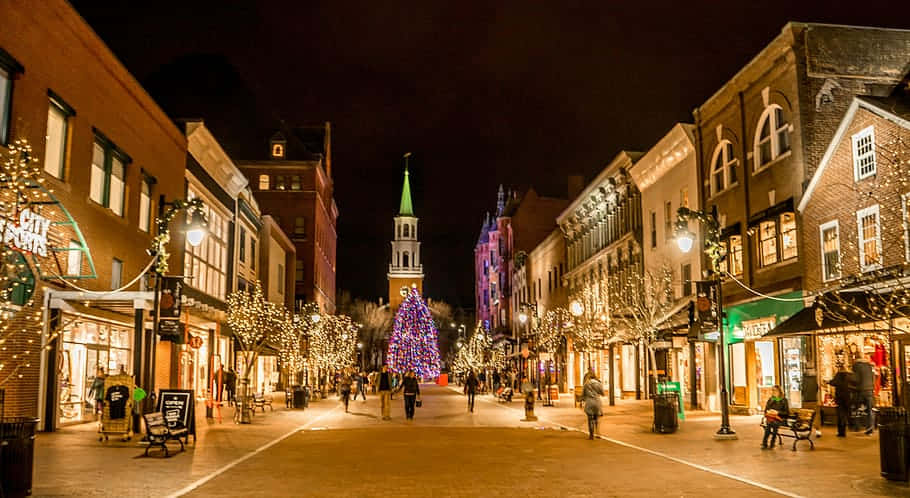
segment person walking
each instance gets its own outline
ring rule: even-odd
[[[464,386],[464,392],[467,396],[468,400],[468,406],[469,412],[474,413],[474,407],[475,397],[479,382],[476,376],[472,370],[465,381]]]
[[[392,383],[391,376],[386,365],[383,365],[379,374],[377,382],[378,386],[378,390],[381,402],[381,412],[382,420],[390,420],[390,413],[391,395]]]
[[[584,410],[587,416],[589,432],[589,439],[593,441],[598,424],[598,420],[603,414],[602,409],[601,398],[604,394],[603,387],[601,383],[592,372],[584,383],[583,390]]]
[[[88,396],[94,399],[94,412],[96,416],[96,419],[103,414],[104,391],[105,373],[103,367],[98,367],[96,375],[92,382]]]
[[[402,381],[402,387],[405,409],[406,419],[413,420],[415,412],[416,402],[420,394],[419,383],[413,371],[408,371]]]
[[[232,367],[229,367],[228,371],[225,373],[224,382],[224,386],[227,392],[227,396],[228,404],[232,407],[235,403],[235,392],[237,376]]]
[[[835,400],[837,407],[837,437],[846,437],[846,428],[849,420],[851,396],[850,385],[852,376],[843,362],[837,362],[838,371],[832,379],[826,382],[835,388]]]
[[[764,414],[765,420],[765,424],[763,440],[761,447],[763,449],[769,448],[768,441],[769,435],[771,438],[770,445],[770,449],[773,449],[778,439],[778,430],[779,426],[783,425],[786,418],[789,414],[789,405],[787,399],[783,397],[782,391],[779,385],[775,385],[772,389],[772,394],[766,404]]]
[[[344,404],[346,414],[348,411],[349,403],[353,380],[350,374],[345,370],[340,377],[339,384],[339,388],[342,400]]]
[[[357,400],[358,393],[362,396],[364,403],[366,400],[366,388],[367,378],[365,372],[360,372],[356,374],[356,388],[353,400]]]
[[[875,405],[874,396],[874,390],[875,382],[873,366],[869,360],[867,354],[863,353],[856,361],[852,368],[857,389],[860,399],[864,405],[867,413],[867,421],[865,433],[867,435],[871,434],[874,430],[874,416],[873,409]]]

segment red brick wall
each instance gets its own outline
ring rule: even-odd
[[[885,267],[905,262],[904,226],[902,222],[903,210],[900,196],[910,191],[910,172],[905,168],[901,171],[895,159],[906,161],[910,158],[910,131],[861,107],[855,114],[833,154],[802,215],[806,242],[805,256],[807,267],[812,269],[806,276],[807,289],[812,290],[837,285],[837,281],[823,283],[820,225],[833,220],[838,220],[842,268],[842,276],[859,275],[858,232],[856,210],[879,204],[883,261]],[[877,175],[858,182],[854,181],[852,136],[869,126],[874,126]],[[904,187],[893,180],[899,177],[905,179]],[[896,139],[903,139],[904,146],[893,143]]]

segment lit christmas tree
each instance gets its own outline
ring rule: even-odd
[[[390,370],[402,374],[410,370],[424,379],[431,379],[439,376],[440,360],[438,348],[438,332],[433,321],[431,312],[418,293],[417,289],[412,289],[402,303],[394,320],[393,331],[389,341],[387,361]]]

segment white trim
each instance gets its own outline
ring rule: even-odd
[[[872,176],[876,176],[877,168],[875,150],[875,141],[874,126],[871,125],[851,136],[851,147],[853,163],[854,177],[854,181],[859,181]],[[866,138],[870,138],[870,151],[862,156],[858,155],[858,142]],[[860,170],[860,160],[871,156],[871,160],[872,170],[864,174]]]
[[[835,281],[841,277],[841,269],[837,268],[837,276],[832,278],[827,278],[827,272],[825,256],[824,239],[824,231],[833,227],[837,236],[837,247],[838,261],[840,264],[841,258],[840,247],[839,224],[839,220],[835,219],[819,225],[821,264],[820,264],[822,279],[823,282]]]
[[[881,222],[878,204],[856,211],[857,225],[857,229],[860,263],[860,268],[861,272],[866,272],[881,268],[882,251],[881,234]],[[863,230],[862,219],[867,216],[874,213],[876,221],[876,242],[879,261],[870,264],[866,264],[864,248],[866,239],[863,238]]]
[[[777,123],[775,110],[780,109],[783,114],[783,109],[780,105],[774,104],[768,104],[760,116],[756,126],[753,138],[753,174],[757,173],[765,169],[785,154],[791,149],[779,153],[779,141],[778,134],[781,124]],[[761,129],[767,119],[770,123],[769,130],[770,157],[768,161],[764,163],[760,163],[761,157],[760,151]],[[788,128],[786,133],[790,133],[789,128],[789,124],[785,123]]]
[[[841,121],[834,136],[828,146],[798,206],[798,211],[803,212],[808,204],[809,200],[820,182],[825,170],[833,156],[836,148],[841,142],[854,116],[857,109],[861,107],[906,129],[910,129],[910,122],[898,116],[887,110],[869,103],[855,96],[852,102]]]
[[[732,187],[734,183],[731,180],[731,170],[738,162],[738,158],[735,157],[735,150],[733,159],[726,157],[726,144],[732,146],[732,141],[723,138],[716,146],[712,154],[712,158],[709,164],[709,190],[712,197],[725,191]],[[721,164],[724,180],[724,187],[719,189],[715,182],[715,165],[720,155],[722,164]]]

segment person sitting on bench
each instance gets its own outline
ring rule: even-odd
[[[766,404],[764,412],[765,424],[763,441],[761,447],[763,449],[769,449],[768,440],[771,435],[770,448],[773,449],[778,439],[778,428],[786,423],[785,420],[789,413],[789,406],[787,401],[784,397],[779,385],[775,385],[772,389],[772,394]]]

